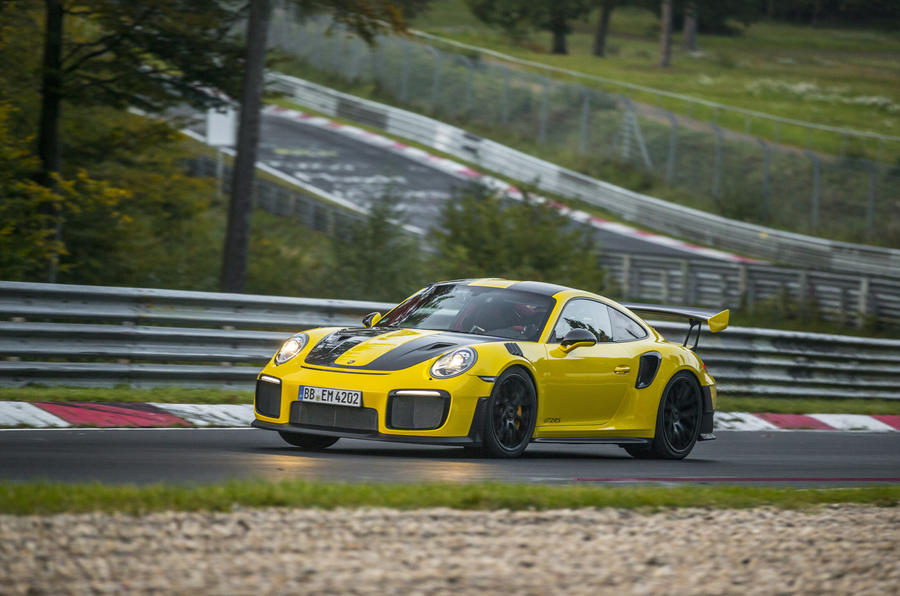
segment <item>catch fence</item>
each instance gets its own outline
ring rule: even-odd
[[[443,51],[431,44],[393,37],[380,37],[372,48],[340,28],[314,18],[299,22],[285,15],[272,21],[271,43],[316,69],[351,85],[373,83],[379,95],[400,106],[445,121],[473,127],[494,140],[553,157],[552,161],[574,164],[580,170],[600,174],[611,164],[629,164],[688,192],[680,198],[686,205],[739,220],[838,240],[900,246],[900,163],[882,161],[855,147],[872,136],[843,130],[840,156],[817,151],[810,133],[808,146],[789,146],[754,134],[748,113],[746,131],[735,131],[716,123],[683,116],[633,99],[623,93],[587,84],[565,81],[479,53]],[[900,153],[900,143],[876,134],[882,157],[885,138]]]

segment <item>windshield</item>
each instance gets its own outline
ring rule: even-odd
[[[527,341],[537,341],[555,302],[553,298],[537,294],[507,289],[456,284],[439,284],[427,287],[392,310],[378,323],[377,327],[394,327],[450,331]]]

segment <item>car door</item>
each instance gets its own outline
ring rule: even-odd
[[[566,304],[554,326],[547,345],[547,373],[542,418],[538,423],[552,428],[594,426],[602,425],[613,417],[635,377],[637,370],[637,356],[615,342],[609,307],[598,301],[586,298],[574,298]],[[594,346],[575,348],[567,353],[560,349],[559,343],[571,328],[582,328],[592,332],[598,341]]]

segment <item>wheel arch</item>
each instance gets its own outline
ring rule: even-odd
[[[529,378],[535,391],[535,398],[538,404],[540,403],[540,393],[535,373],[524,361],[514,360],[509,363],[498,373],[497,378],[509,370],[515,368],[519,368],[525,371],[526,374]]]

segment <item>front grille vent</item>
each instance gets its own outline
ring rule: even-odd
[[[277,418],[280,416],[281,406],[281,391],[282,387],[280,383],[274,383],[266,381],[258,380],[255,393],[255,408],[258,413],[266,417]]]

